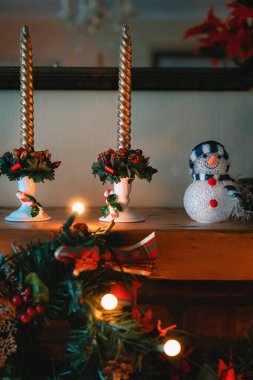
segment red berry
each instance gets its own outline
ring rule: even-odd
[[[24,313],[20,315],[20,321],[25,324],[29,323],[31,321],[31,317],[26,313]]]
[[[211,204],[209,205],[213,208],[216,208],[218,205],[218,201],[214,199],[211,199],[209,203]]]
[[[24,292],[25,296],[29,298],[29,296],[30,298],[32,293],[31,288],[27,287],[28,288],[25,288]]]
[[[24,294],[22,298],[24,303],[27,303],[29,301],[30,297],[28,297],[25,295]]]
[[[37,304],[36,307],[36,312],[40,314],[43,314],[45,310],[45,307],[43,305],[39,304]]]
[[[36,309],[33,307],[31,306],[27,308],[26,313],[28,316],[33,317],[34,317],[36,313]]]
[[[15,306],[19,306],[22,305],[23,301],[21,296],[17,294],[13,296],[12,301]]]

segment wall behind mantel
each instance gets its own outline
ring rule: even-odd
[[[134,181],[131,202],[132,206],[149,206],[182,207],[182,200],[184,192],[191,179],[188,173],[188,160],[191,149],[201,141],[213,139],[224,144],[231,158],[231,166],[230,175],[235,176],[253,177],[253,92],[132,92],[132,148],[142,148],[145,154],[151,157],[150,163],[159,170],[150,184],[139,180]],[[55,161],[62,160],[62,165],[56,172],[56,180],[38,185],[37,197],[44,206],[67,206],[73,199],[83,198],[89,206],[100,206],[104,203],[103,192],[112,185],[104,186],[92,176],[90,168],[98,153],[110,147],[115,148],[117,135],[117,93],[113,91],[35,91],[35,149],[50,149]],[[0,93],[0,149],[1,153],[19,146],[19,91],[2,91]],[[1,196],[0,206],[15,206],[19,203],[15,196],[17,184],[1,176],[0,181]]]

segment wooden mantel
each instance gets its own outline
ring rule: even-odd
[[[146,222],[126,224],[122,223],[116,224],[114,229],[121,232],[122,236],[126,243],[135,243],[153,231],[157,233],[158,253],[157,268],[152,278],[158,279],[181,280],[253,280],[253,223],[240,223],[232,221],[214,224],[201,224],[191,221],[184,211],[180,209],[156,208],[146,208],[136,210],[146,218]],[[68,216],[69,212],[65,209],[53,208],[46,210],[53,219],[47,222],[21,223],[4,221],[4,217],[10,213],[11,209],[0,208],[0,252],[7,254],[12,252],[11,245],[12,241],[24,244],[29,241],[47,237],[49,231],[55,231],[61,226]],[[98,218],[100,214],[99,209],[88,209],[85,214],[80,217],[75,221],[87,223],[92,231],[100,225]]]

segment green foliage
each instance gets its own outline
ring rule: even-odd
[[[151,350],[155,349],[155,341],[144,331],[139,323],[131,319],[131,311],[127,308],[112,312],[104,311],[100,303],[101,296],[110,290],[112,282],[118,282],[130,287],[133,283],[134,277],[121,271],[115,271],[103,265],[102,260],[97,270],[84,271],[77,278],[73,274],[73,263],[65,264],[57,260],[54,255],[57,248],[63,245],[91,247],[99,246],[101,254],[109,247],[113,251],[113,245],[118,246],[119,242],[116,235],[110,233],[110,226],[103,227],[94,232],[87,233],[86,229],[68,228],[62,227],[58,233],[54,234],[47,240],[29,243],[26,247],[15,245],[15,253],[10,257],[1,257],[0,266],[0,283],[5,290],[5,296],[9,301],[18,292],[28,287],[32,290],[32,303],[43,302],[46,307],[44,314],[37,315],[27,324],[23,324],[19,318],[24,311],[25,305],[17,306],[15,322],[19,331],[16,336],[17,346],[17,352],[10,357],[6,366],[0,370],[0,378],[8,376],[12,379],[33,380],[62,379],[102,379],[103,368],[108,359],[114,357],[122,352],[130,355],[136,363]],[[69,341],[66,345],[65,355],[60,360],[50,356],[41,346],[40,340],[41,332],[54,321],[67,321],[70,328]],[[15,276],[10,276],[10,268],[14,269]]]
[[[34,182],[44,182],[44,180],[48,180],[53,181],[55,173],[55,169],[60,166],[60,161],[56,162],[51,162],[51,155],[48,150],[42,151],[36,151],[32,150],[28,151],[22,148],[19,149],[15,149],[11,152],[6,152],[0,159],[0,175],[4,174],[8,177],[10,181],[18,180],[26,176],[34,180]],[[36,213],[36,209],[32,212]]]
[[[110,291],[112,283],[120,284],[128,290],[132,289],[137,278],[131,274],[127,274],[123,270],[115,271],[104,263],[102,259],[103,253],[109,249],[118,261],[115,248],[123,244],[117,235],[110,232],[113,223],[92,232],[88,232],[87,226],[78,224],[72,228],[63,227],[46,240],[29,243],[26,247],[15,245],[15,253],[10,257],[0,256],[0,282],[1,296],[10,302],[13,296],[28,287],[32,290],[31,304],[42,301],[46,307],[44,313],[37,315],[27,324],[20,322],[20,316],[24,311],[25,305],[17,306],[14,322],[17,328],[15,338],[17,345],[17,351],[9,357],[6,365],[0,371],[0,379],[23,380],[107,380],[113,378],[105,374],[105,369],[110,370],[109,363],[125,357],[132,363],[134,369],[128,380],[150,380],[173,379],[177,374],[182,379],[216,379],[219,360],[220,358],[228,365],[232,356],[237,375],[244,374],[244,379],[251,379],[253,371],[253,330],[250,330],[247,337],[239,338],[236,342],[230,343],[208,338],[193,337],[185,332],[174,329],[167,332],[168,336],[180,340],[184,348],[183,354],[175,359],[166,357],[160,350],[166,338],[157,327],[149,334],[145,329],[141,319],[134,319],[133,308],[138,308],[136,298],[112,311],[104,311],[100,302],[102,296]],[[61,262],[56,259],[54,253],[61,246],[93,248],[98,246],[101,258],[97,269],[82,271],[78,277],[73,275],[74,262]],[[45,348],[42,334],[55,320],[65,324],[68,337],[63,354],[56,356]],[[188,348],[194,346],[194,350],[187,352]],[[140,275],[137,280],[143,280]],[[140,318],[144,318],[143,312]]]
[[[104,184],[108,181],[112,184],[115,183],[119,183],[121,178],[126,178],[133,179],[137,177],[141,179],[144,179],[150,182],[152,178],[153,174],[157,173],[157,169],[155,169],[149,165],[149,157],[145,157],[140,149],[133,150],[133,149],[128,150],[121,148],[118,150],[114,150],[110,149],[106,151],[99,154],[98,157],[97,162],[94,162],[92,166],[92,172],[95,177],[98,176],[101,182]]]

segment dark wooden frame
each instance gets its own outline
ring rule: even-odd
[[[253,74],[252,65],[248,63],[240,68],[174,68],[133,68],[132,73],[132,90],[154,91],[173,90],[217,90],[228,91],[235,90],[244,91],[250,89],[253,84]],[[45,67],[34,67],[34,85],[35,89],[46,90],[117,90],[118,86],[118,68],[75,68],[61,67],[57,68]],[[19,88],[19,67],[0,67],[0,89],[13,89],[15,90]]]

